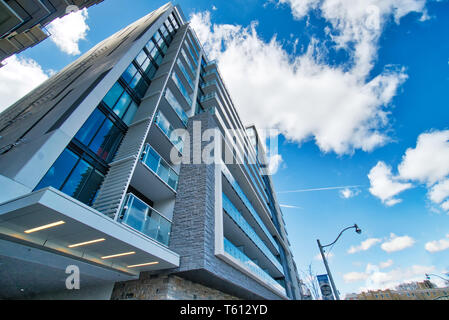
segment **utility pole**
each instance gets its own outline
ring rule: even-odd
[[[336,300],[340,300],[339,294],[334,282],[327,260],[324,253],[324,248],[330,246],[331,246],[336,243],[342,234],[347,230],[353,228],[355,229],[356,233],[361,234],[361,230],[356,223],[355,225],[346,228],[342,230],[338,236],[335,241],[327,245],[322,246],[319,239],[317,239],[317,241],[322,258],[329,278],[335,298]]]
[[[335,297],[336,300],[340,300],[340,298],[336,287],[330,270],[328,265],[327,260],[324,253],[323,247],[322,247],[319,239],[317,239],[317,241],[320,251],[329,279],[332,287],[333,293]]]

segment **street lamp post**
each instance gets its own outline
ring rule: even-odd
[[[319,239],[317,239],[318,246],[324,263],[324,264],[331,284],[335,298],[336,300],[340,300],[339,294],[335,284],[326,258],[324,252],[324,248],[327,247],[331,246],[337,242],[337,241],[343,233],[344,232],[349,229],[354,228],[355,228],[355,231],[359,234],[361,233],[361,229],[356,225],[358,224],[353,224],[355,225],[346,228],[342,230],[338,236],[335,241],[327,245],[322,246]]]
[[[426,274],[426,279],[429,280],[430,280],[430,276],[434,276],[440,278],[445,281],[446,285],[449,285],[449,280],[448,278],[444,278],[441,276],[434,274],[427,274],[426,272],[425,276]]]

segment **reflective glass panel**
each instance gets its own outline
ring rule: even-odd
[[[69,150],[65,149],[58,158],[53,165],[46,174],[35,189],[36,190],[42,189],[51,186],[57,189],[60,189],[63,183],[68,176],[75,165],[79,159],[79,157]]]

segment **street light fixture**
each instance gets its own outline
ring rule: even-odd
[[[449,285],[449,280],[448,278],[444,278],[441,276],[434,274],[428,274],[426,273],[425,275],[427,280],[430,280],[430,276],[434,276],[440,278],[445,281],[446,284]]]
[[[336,300],[340,300],[340,298],[332,276],[329,268],[327,260],[324,254],[324,248],[327,247],[334,245],[338,240],[343,233],[344,232],[349,229],[354,228],[356,232],[356,233],[361,234],[362,230],[359,228],[357,224],[353,224],[355,225],[343,229],[335,240],[335,241],[327,245],[322,246],[319,239],[317,239],[317,241],[322,258],[333,290],[334,295]]]

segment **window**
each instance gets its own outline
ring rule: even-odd
[[[92,165],[69,149],[67,147],[63,152],[43,178],[35,190],[37,190],[51,186],[62,191],[68,195],[73,197],[88,205],[92,204],[99,188],[104,178],[104,174],[97,170]]]
[[[175,29],[178,29],[179,28],[179,24],[178,24],[176,19],[172,13],[169,17],[169,18],[173,25]]]
[[[36,188],[36,190],[42,189],[51,186],[57,189],[61,188],[66,178],[70,173],[70,172],[77,162],[78,158],[74,153],[67,149],[65,149],[41,181]]]
[[[117,148],[123,136],[123,132],[101,111],[97,108],[88,119],[78,132],[75,137],[80,142],[87,147],[101,159],[106,162],[110,162],[115,154]]]
[[[114,85],[104,98],[103,101],[114,113],[128,125],[132,122],[134,114],[137,110],[137,104],[133,100],[129,93],[125,91],[124,87],[118,82],[114,84]],[[148,86],[143,80],[141,75],[139,73],[139,77],[135,77],[134,79],[139,79],[134,81],[130,84],[131,87],[136,89],[136,93],[143,95],[147,90]]]

